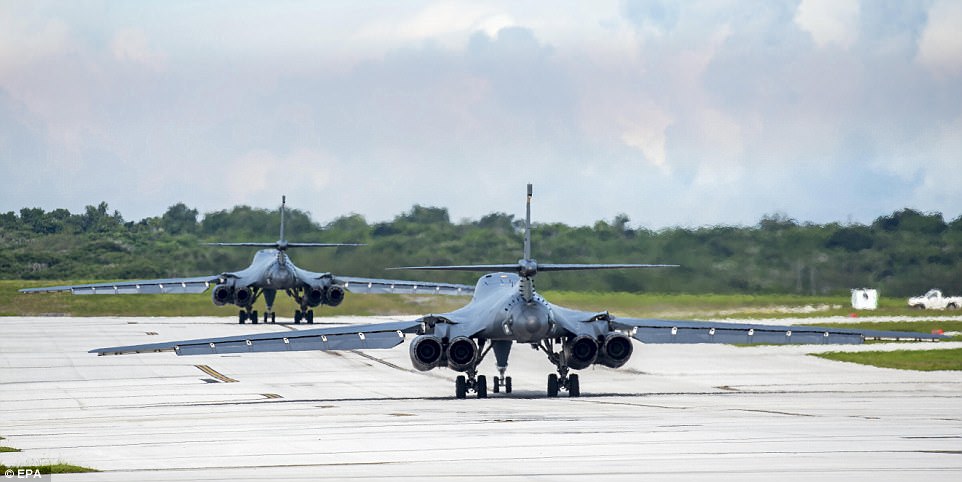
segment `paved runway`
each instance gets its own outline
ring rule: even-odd
[[[86,353],[90,348],[178,339],[293,329],[295,325],[237,325],[224,318],[0,318],[0,437],[24,452],[0,454],[3,465],[61,461],[98,468],[102,473],[56,476],[53,480],[365,480],[392,477],[420,480],[474,479],[479,476],[500,480],[832,480],[962,480],[962,372],[905,372],[829,361],[804,355],[814,351],[879,349],[881,345],[844,347],[790,346],[740,347],[703,345],[639,345],[628,365],[618,370],[597,368],[581,371],[582,398],[545,398],[546,377],[551,367],[542,353],[516,344],[509,369],[514,381],[514,394],[489,394],[490,399],[454,399],[454,372],[445,369],[424,373],[411,369],[406,344],[391,350],[178,357],[170,353],[99,357]],[[898,346],[925,349],[960,347],[962,343],[927,343]],[[348,323],[388,320],[344,317],[323,321]],[[493,356],[484,361],[482,373],[494,375]]]

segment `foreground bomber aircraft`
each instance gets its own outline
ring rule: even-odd
[[[479,271],[498,271],[483,275],[478,281],[471,302],[454,312],[426,315],[416,320],[237,336],[96,349],[90,351],[100,355],[173,351],[179,355],[310,350],[342,350],[390,348],[402,343],[405,333],[416,334],[408,348],[414,368],[425,371],[444,366],[465,374],[456,378],[456,397],[463,398],[472,390],[480,399],[487,396],[486,377],[477,373],[478,364],[493,349],[499,375],[493,379],[492,391],[512,392],[511,377],[504,376],[513,343],[527,344],[544,352],[557,371],[547,377],[547,395],[554,398],[562,389],[575,398],[580,395],[579,376],[569,372],[597,365],[618,369],[628,361],[633,351],[632,338],[644,343],[707,343],[820,344],[861,343],[865,338],[938,339],[943,336],[918,333],[841,329],[828,327],[760,325],[697,321],[617,318],[606,312],[583,312],[552,304],[536,293],[533,280],[539,271],[666,267],[674,265],[612,264],[540,264],[530,257],[530,213],[531,185],[528,185],[527,211],[524,238],[524,258],[513,264],[408,267],[404,269]]]
[[[176,294],[203,293],[213,284],[212,299],[217,307],[232,303],[242,308],[238,315],[239,324],[249,320],[253,323],[258,323],[258,313],[252,306],[262,294],[266,305],[263,322],[276,322],[273,307],[277,292],[282,291],[295,300],[299,307],[294,313],[295,324],[303,320],[313,324],[314,315],[313,308],[320,305],[337,306],[342,302],[346,291],[362,293],[433,294],[466,295],[473,293],[473,288],[466,285],[337,276],[330,273],[317,273],[298,268],[286,253],[289,248],[302,247],[322,247],[363,246],[358,244],[288,242],[285,237],[285,218],[286,196],[283,196],[280,211],[281,219],[279,240],[272,243],[252,242],[208,243],[215,246],[238,246],[267,248],[258,251],[249,266],[243,270],[201,277],[161,279],[48,287],[18,290],[23,293],[69,291],[76,295],[95,294]]]

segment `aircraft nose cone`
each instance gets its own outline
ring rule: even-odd
[[[550,327],[548,313],[544,306],[537,304],[523,307],[520,311],[514,318],[514,330],[518,341],[525,342],[533,342],[541,340],[547,333]]]

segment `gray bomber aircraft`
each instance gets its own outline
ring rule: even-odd
[[[337,306],[344,300],[345,291],[365,293],[470,295],[475,288],[467,285],[339,276],[328,273],[317,273],[298,268],[286,253],[289,248],[363,246],[359,244],[327,243],[302,243],[288,242],[285,237],[285,218],[286,196],[282,196],[281,219],[279,240],[273,243],[249,242],[207,243],[214,246],[261,247],[248,267],[243,270],[199,277],[160,279],[46,287],[18,290],[23,293],[56,292],[68,291],[78,295],[101,294],[178,294],[201,293],[213,286],[212,295],[213,303],[218,306],[233,304],[242,308],[238,314],[239,323],[258,322],[258,313],[252,306],[263,295],[266,307],[263,317],[264,322],[277,322],[273,307],[277,292],[282,291],[295,300],[299,307],[294,313],[294,323],[313,323],[315,307],[320,305]]]
[[[542,350],[557,370],[547,378],[547,396],[556,397],[562,389],[574,398],[581,394],[578,374],[570,372],[596,365],[619,369],[633,354],[632,338],[642,343],[833,344],[862,343],[866,338],[928,340],[944,338],[940,335],[887,331],[858,330],[811,326],[789,326],[696,321],[620,318],[605,312],[585,312],[553,305],[535,292],[534,277],[540,271],[552,271],[668,267],[675,265],[621,264],[540,264],[530,256],[530,211],[531,187],[529,183],[524,243],[524,257],[516,263],[460,266],[425,266],[394,269],[496,271],[483,275],[477,282],[472,300],[466,306],[449,313],[424,315],[416,320],[191,340],[95,349],[90,352],[102,355],[173,351],[178,355],[187,355],[310,350],[390,349],[402,343],[406,334],[416,335],[409,344],[410,361],[417,370],[426,371],[445,366],[463,374],[456,377],[455,395],[464,399],[469,391],[481,398],[487,397],[486,377],[477,373],[479,363],[493,350],[499,375],[493,378],[492,391],[512,392],[512,380],[505,373],[511,348],[516,343]]]

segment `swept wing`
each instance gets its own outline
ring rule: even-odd
[[[935,340],[947,338],[943,335],[912,332],[848,329],[823,326],[750,324],[719,322],[652,319],[613,318],[610,322],[613,328],[629,332],[633,338],[644,343],[687,343],[758,344],[860,344],[866,339],[924,340]]]
[[[172,351],[179,355],[225,354],[232,353],[322,350],[386,349],[396,346],[404,340],[404,333],[413,333],[418,331],[421,325],[420,321],[402,321],[361,325],[253,334],[223,337],[173,341],[149,344],[100,348],[89,351],[101,355],[115,355]]]
[[[160,279],[129,281],[121,281],[89,284],[69,285],[37,288],[19,289],[20,293],[61,292],[70,292],[76,295],[106,294],[180,294],[203,293],[223,275],[211,275],[201,277]]]

